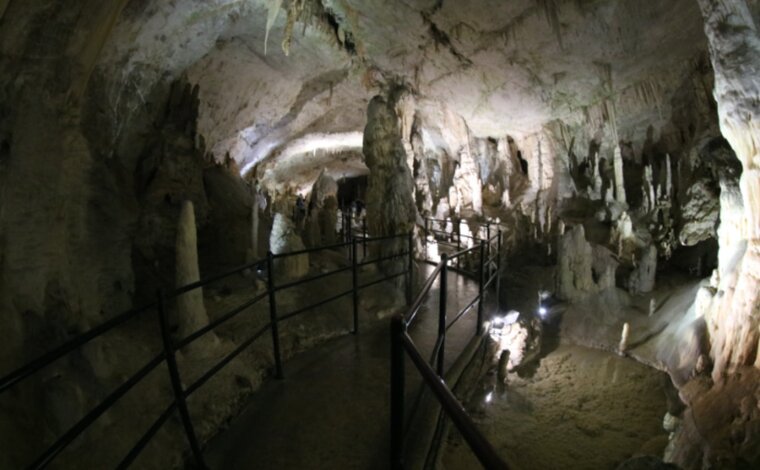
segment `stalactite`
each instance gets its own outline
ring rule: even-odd
[[[543,9],[546,18],[551,28],[557,39],[559,45],[562,50],[563,47],[563,42],[561,29],[561,25],[559,17],[559,6],[557,0],[537,0],[539,7]]]
[[[292,0],[290,3],[287,14],[287,18],[283,36],[282,49],[285,55],[289,56],[291,42],[292,40],[293,31],[295,24],[300,18],[305,8],[306,0]],[[272,27],[271,26],[268,22],[268,27]],[[268,28],[267,33],[268,35]],[[265,48],[266,50],[266,43]]]
[[[267,20],[265,30],[264,52],[265,56],[267,53],[267,49],[269,33],[277,18],[283,0],[269,0],[267,6],[268,12],[267,16]]]

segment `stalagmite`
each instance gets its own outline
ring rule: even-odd
[[[670,155],[666,153],[666,163],[665,161],[666,169],[666,177],[664,193],[662,197],[667,200],[671,200],[672,196],[673,180],[672,176],[671,161]]]
[[[651,245],[644,249],[638,261],[634,270],[629,279],[628,288],[629,292],[636,294],[651,292],[654,288],[655,284],[657,267],[657,248]]]
[[[627,351],[628,347],[628,343],[630,330],[630,326],[627,321],[623,326],[618,351],[620,355],[625,355]]]
[[[591,156],[590,162],[592,170],[591,177],[591,185],[589,195],[590,199],[594,200],[598,200],[602,198],[603,182],[602,176],[599,167],[599,160],[595,156]]]
[[[197,240],[195,216],[193,202],[185,200],[182,204],[178,221],[176,241],[176,269],[175,284],[177,288],[199,281],[200,277],[198,258]],[[177,338],[182,339],[208,324],[208,316],[205,308],[203,296],[203,288],[198,288],[178,296],[176,300],[176,322],[178,327]]]
[[[406,133],[404,123],[409,120],[410,116],[399,116],[399,112],[410,112],[410,93],[405,87],[396,87],[385,96],[376,96],[370,101],[364,135],[363,148],[366,164],[370,171],[366,198],[368,227],[371,234],[390,235],[408,233],[414,230],[417,217],[417,212],[414,200],[414,181],[409,167],[404,139]],[[379,246],[381,254],[388,255],[402,250],[406,240],[402,239],[395,239]],[[398,272],[398,262],[388,262],[383,264],[383,270]],[[405,106],[396,106],[400,102],[404,102]]]
[[[615,146],[613,161],[614,168],[615,190],[615,197],[616,201],[622,204],[626,204],[626,198],[624,181],[622,156],[620,146],[619,144]]]
[[[651,164],[644,166],[644,180],[642,190],[645,203],[644,207],[645,207],[647,212],[653,211],[656,205],[657,198],[656,200],[655,188],[653,182],[653,177]]]
[[[308,242],[310,246],[330,245],[336,243],[336,227],[338,224],[338,205],[337,196],[338,186],[336,181],[323,170],[322,170],[312,188],[311,195],[311,199],[308,205],[310,211],[306,225],[306,233],[308,237]]]
[[[287,216],[281,213],[277,213],[274,219],[272,229],[270,236],[270,249],[274,255],[303,250],[305,246],[296,232],[292,220]],[[303,255],[292,256],[276,259],[274,265],[275,271],[274,275],[276,280],[300,278],[304,276],[308,273],[309,267],[309,254],[301,254]]]

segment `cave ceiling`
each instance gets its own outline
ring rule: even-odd
[[[623,128],[648,122],[653,110],[667,113],[667,95],[678,87],[691,63],[707,49],[699,9],[694,0],[471,0],[467,1],[361,0],[187,0],[159,1],[134,0],[127,2],[103,50],[98,71],[123,85],[111,87],[113,101],[132,83],[147,87],[159,80],[183,75],[200,87],[199,131],[209,148],[219,159],[229,152],[245,172],[258,162],[284,155],[292,159],[296,147],[302,154],[359,150],[362,142],[354,137],[365,128],[367,101],[389,84],[404,83],[416,93],[419,109],[447,107],[463,118],[474,137],[530,135],[552,120],[576,121],[593,106],[611,98],[619,104],[614,124]]]

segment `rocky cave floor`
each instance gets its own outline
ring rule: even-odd
[[[670,323],[676,318],[689,317],[683,314],[700,282],[674,271],[660,273],[656,291],[646,295],[620,298],[620,293],[603,295],[584,304],[555,304],[544,323],[544,336],[539,358],[510,373],[506,385],[497,384],[495,367],[480,378],[466,402],[466,407],[488,439],[513,468],[538,469],[613,469],[631,457],[646,455],[662,457],[669,441],[669,433],[662,426],[667,412],[679,407],[672,399],[676,391],[668,374],[662,371],[670,353],[662,345],[672,340],[669,332],[683,330],[683,321]],[[555,267],[532,265],[511,268],[504,281],[509,306],[521,312],[537,312],[538,290],[551,290]],[[476,468],[478,463],[458,432],[453,429],[445,443],[440,462],[441,467],[449,469]],[[628,358],[614,353],[619,344],[622,325],[627,322],[632,326]],[[649,304],[653,297],[657,306],[653,315],[649,316]],[[589,322],[588,315],[592,309],[595,313]]]
[[[467,405],[477,424],[500,454],[515,469],[612,469],[635,454],[662,456],[669,436],[662,428],[662,418],[666,411],[666,400],[662,388],[664,374],[628,358],[622,358],[609,353],[573,345],[559,345],[544,356],[532,370],[511,374],[507,385],[493,387],[493,377],[486,377]],[[449,440],[442,464],[448,469],[476,468],[478,463],[460,436],[454,434]]]

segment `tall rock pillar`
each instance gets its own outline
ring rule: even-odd
[[[407,233],[414,228],[417,215],[414,199],[414,182],[409,164],[405,139],[410,134],[405,127],[410,126],[413,120],[409,113],[413,113],[412,96],[408,90],[402,87],[396,87],[389,92],[387,96],[374,96],[368,107],[368,118],[364,133],[363,150],[366,164],[370,171],[366,199],[368,229],[371,235],[389,235]],[[401,250],[406,240],[399,240],[393,243],[383,243],[380,247],[381,253],[386,254]]]

